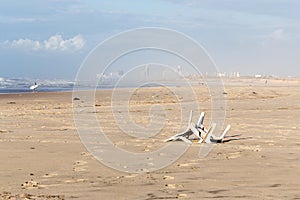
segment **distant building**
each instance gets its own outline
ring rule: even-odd
[[[225,77],[226,75],[226,73],[224,72],[218,72],[217,75],[217,77]]]
[[[182,69],[180,65],[178,65],[176,71],[180,77],[181,76],[184,75],[182,73]]]
[[[241,77],[240,76],[240,73],[238,72],[234,72],[233,76],[237,78]]]
[[[232,72],[228,73],[227,77],[232,78],[239,78],[240,77],[240,73],[238,72]]]

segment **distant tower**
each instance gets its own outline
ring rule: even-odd
[[[177,67],[177,73],[180,75],[178,76],[182,76],[182,72],[181,67],[179,64]]]
[[[162,76],[163,81],[167,80],[166,79],[166,71],[164,70],[163,69]]]
[[[145,72],[145,77],[148,82],[149,80],[149,68],[148,64],[146,64],[144,74]]]
[[[104,73],[99,73],[101,74],[96,74],[96,78],[99,80],[104,77]]]

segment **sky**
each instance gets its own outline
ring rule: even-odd
[[[296,0],[179,0],[114,0],[110,1],[98,0],[28,0],[24,1],[10,0],[1,0],[0,7],[0,77],[56,78],[61,79],[74,79],[81,64],[91,50],[95,48],[102,41],[111,36],[127,30],[146,27],[158,27],[176,30],[194,39],[204,47],[214,61],[221,72],[238,72],[242,75],[253,75],[257,74],[287,77],[287,76],[300,77],[300,11],[300,1]]]

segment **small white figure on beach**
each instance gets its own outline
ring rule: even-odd
[[[33,90],[33,92],[36,92],[39,86],[35,81],[35,84],[30,87],[31,90]]]

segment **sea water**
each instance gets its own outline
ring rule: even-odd
[[[106,89],[110,89],[114,88],[117,81],[118,80],[112,79],[107,79],[100,81],[96,81],[81,82],[79,86],[77,82],[75,88],[75,81],[70,80],[56,79],[41,79],[19,78],[6,78],[0,77],[0,94],[24,93],[29,93],[34,91],[30,89],[31,86],[35,84],[35,83],[39,85],[39,86],[37,90],[39,92],[55,92],[72,91],[73,89],[80,90],[88,90],[99,89],[101,90]]]
[[[101,90],[117,88],[132,88],[149,87],[172,86],[191,86],[188,84],[195,85],[204,85],[198,81],[185,81],[171,80],[165,81],[167,80],[161,80],[157,83],[149,81],[150,82],[140,81],[133,81],[131,80],[119,82],[119,79],[111,78],[113,79],[104,79],[92,81],[86,81],[76,82],[71,80],[55,79],[41,79],[19,78],[6,78],[0,77],[0,94],[23,93],[28,93],[34,91],[29,88],[36,83],[39,85],[37,91],[42,92],[55,92],[72,91],[73,89],[78,90],[95,90],[93,89]]]
[[[43,92],[50,92],[67,91],[71,91],[73,88],[74,82],[69,80],[55,80],[57,79],[49,80],[34,79],[24,78],[4,78],[0,77],[0,94],[22,93],[24,93],[32,92],[33,91],[29,88],[36,83],[39,85],[38,90],[38,91]]]

